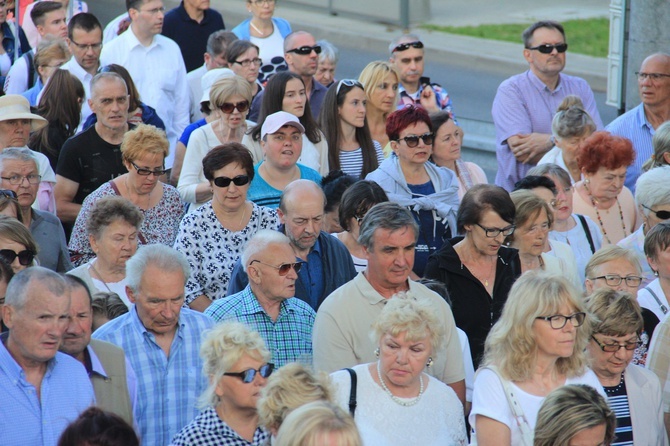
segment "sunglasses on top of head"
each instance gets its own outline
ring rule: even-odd
[[[424,47],[424,46],[423,42],[419,41],[414,41],[412,42],[402,43],[397,45],[393,50],[392,53],[405,51],[411,47],[418,49],[420,49]]]
[[[317,55],[321,53],[322,50],[320,45],[315,45],[313,46],[303,46],[286,51],[288,53],[295,53],[299,55],[303,55],[303,56],[311,54],[313,50]]]
[[[214,184],[218,187],[222,188],[229,187],[231,182],[237,186],[243,186],[249,183],[249,175],[239,175],[233,178],[225,177],[218,177],[213,180]]]
[[[547,44],[540,45],[533,47],[529,47],[526,49],[532,50],[536,50],[543,54],[548,54],[552,53],[555,48],[558,53],[563,53],[567,51],[568,47],[568,43],[555,44],[557,45]]]

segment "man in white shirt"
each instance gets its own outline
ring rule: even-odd
[[[113,63],[124,66],[132,77],[143,102],[155,108],[158,114],[164,122],[171,149],[170,154],[165,161],[167,169],[172,167],[174,156],[174,150],[178,138],[189,123],[189,93],[184,62],[178,45],[167,37],[160,35],[162,29],[165,9],[162,0],[127,0],[128,10],[132,22],[128,30],[109,43],[102,51],[101,60],[104,66]]]
[[[96,74],[100,66],[100,56],[102,48],[102,27],[99,21],[93,14],[87,13],[80,13],[73,17],[68,24],[68,47],[73,57],[60,68],[68,71],[82,82],[85,92],[86,99],[91,98],[90,83],[92,79]],[[81,130],[85,121],[92,112],[87,100],[82,103],[79,131]]]

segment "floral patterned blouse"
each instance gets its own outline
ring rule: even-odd
[[[188,304],[201,295],[205,295],[213,300],[225,297],[233,269],[241,255],[244,247],[251,237],[261,229],[277,229],[279,221],[275,210],[252,203],[253,207],[251,217],[246,227],[239,232],[232,232],[223,227],[217,218],[210,201],[187,215],[182,220],[174,247],[186,256],[191,268],[191,275],[186,284],[186,294],[185,303]]]
[[[163,196],[156,206],[146,210],[140,209],[144,216],[143,222],[140,228],[140,236],[138,236],[138,244],[161,244],[172,246],[176,237],[181,219],[184,213],[184,206],[179,194],[173,186],[163,184]],[[88,234],[86,230],[86,223],[91,210],[96,202],[103,197],[119,195],[108,181],[89,195],[85,200],[75,222],[68,247],[73,265],[77,267],[96,257],[90,245]]]

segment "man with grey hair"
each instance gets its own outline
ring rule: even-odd
[[[28,227],[32,235],[39,247],[38,258],[40,265],[57,272],[66,272],[72,269],[64,231],[61,223],[55,215],[49,212],[36,209],[32,207],[36,199],[40,185],[40,178],[37,162],[34,156],[35,152],[26,147],[20,148],[8,148],[0,153],[0,185],[3,189],[14,192],[19,205],[23,224]]]
[[[210,317],[183,307],[185,283],[190,273],[190,267],[184,255],[170,247],[157,244],[143,246],[126,264],[126,292],[133,305],[128,313],[108,322],[93,333],[93,338],[109,342],[123,348],[138,378],[137,388],[138,398],[135,414],[140,435],[144,445],[167,445],[174,435],[197,415],[196,399],[207,388],[207,377],[202,374],[202,361],[199,355],[202,332],[215,325]]]
[[[363,247],[368,263],[366,269],[349,282],[339,288],[326,298],[317,313],[313,333],[314,365],[316,369],[331,372],[355,365],[375,361],[375,346],[369,336],[370,326],[378,316],[389,299],[399,292],[406,292],[429,299],[446,330],[445,349],[435,353],[435,365],[426,370],[438,379],[451,386],[463,404],[465,400],[465,391],[463,357],[453,316],[449,305],[438,295],[423,285],[408,279],[413,267],[415,250],[419,229],[410,211],[396,203],[387,202],[375,205],[368,211],[361,225],[359,242]]]
[[[76,360],[58,350],[69,320],[70,294],[64,279],[55,272],[36,266],[20,271],[8,284],[5,304],[2,308],[3,321],[10,330],[0,336],[0,397],[3,402],[0,406],[0,417],[2,424],[0,431],[0,445],[56,445],[63,430],[88,407],[95,403],[93,389],[83,366]]]
[[[277,213],[281,223],[279,230],[288,237],[296,259],[305,263],[299,272],[295,287],[295,297],[304,301],[316,310],[326,297],[337,288],[354,278],[356,274],[351,256],[346,247],[336,238],[321,230],[324,216],[325,196],[320,186],[310,180],[302,179],[292,182],[284,188]],[[238,262],[232,274],[228,291],[228,297],[241,291],[248,285],[248,277],[244,272],[242,263]]]
[[[249,279],[249,283],[244,290],[223,299],[216,300],[205,310],[205,314],[211,316],[216,322],[234,320],[244,323],[260,333],[272,355],[272,362],[277,368],[291,362],[300,361],[311,362],[312,348],[312,329],[316,313],[307,303],[295,298],[295,284],[303,263],[296,261],[294,252],[287,237],[279,232],[270,230],[260,230],[249,240],[241,257],[241,262]]]
[[[454,118],[452,102],[447,91],[437,83],[431,83],[428,78],[424,78],[425,52],[423,43],[416,34],[405,34],[391,41],[389,48],[390,56],[389,61],[396,69],[400,77],[398,88],[399,95],[398,110],[408,105],[416,105],[425,108],[428,112],[447,111]]]
[[[96,75],[91,81],[91,97],[87,100],[98,121],[91,127],[67,140],[61,150],[56,171],[56,182],[55,193],[58,216],[64,224],[73,223],[79,213],[83,201],[89,194],[108,181],[127,172],[122,160],[120,147],[125,133],[129,130],[128,117],[129,98],[126,84],[122,77],[115,73],[105,72]]]

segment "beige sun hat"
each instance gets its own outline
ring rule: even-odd
[[[27,119],[31,120],[31,130],[34,131],[38,130],[44,127],[48,124],[47,120],[36,114],[30,112],[30,105],[27,99],[21,95],[6,95],[1,97],[0,98],[0,121],[23,119]]]

